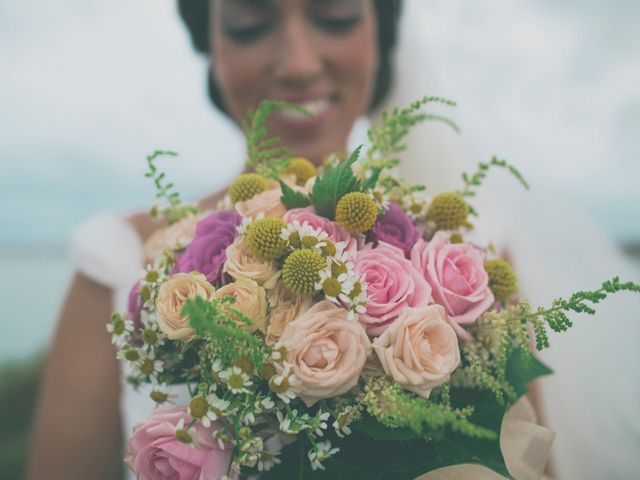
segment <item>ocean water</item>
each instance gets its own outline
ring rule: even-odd
[[[13,334],[0,336],[0,361],[27,356],[47,343],[73,266],[68,262],[68,238],[73,227],[100,210],[127,212],[149,207],[155,192],[145,177],[145,155],[156,149],[174,149],[181,156],[161,164],[186,198],[193,198],[226,184],[241,168],[243,141],[233,126],[209,107],[205,92],[205,61],[192,53],[186,33],[178,21],[173,0],[50,2],[0,0],[0,203],[0,294],[3,307],[2,320]],[[460,107],[453,117],[463,126],[471,147],[483,156],[502,153],[538,182],[547,182],[572,195],[619,244],[640,244],[640,51],[640,1],[550,0],[459,2],[408,0],[407,9],[414,28],[423,28],[430,56],[424,59],[438,75],[442,93],[459,101]]]

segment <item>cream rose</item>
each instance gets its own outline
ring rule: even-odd
[[[312,307],[297,319],[286,326],[279,343],[287,348],[287,360],[292,366],[293,377],[290,381],[291,389],[309,406],[322,399],[338,396],[345,393],[356,385],[370,350],[370,342],[362,326],[356,321],[349,321],[345,310],[328,301],[321,301]]]
[[[379,337],[374,340],[373,347],[381,362],[385,372],[406,389],[428,399],[433,388],[447,381],[460,362],[460,353],[456,333],[447,321],[445,309],[439,305],[431,305],[423,308],[405,308],[396,321],[389,326]]]
[[[282,218],[287,210],[285,206],[281,201],[282,194],[279,185],[277,188],[271,189],[258,194],[248,200],[236,203],[235,208],[243,217],[255,219],[260,213],[267,217],[275,217]]]
[[[216,298],[229,297],[235,297],[235,302],[230,304],[230,306],[242,313],[252,321],[252,325],[246,325],[247,331],[254,332],[259,330],[264,333],[266,322],[267,305],[265,289],[252,280],[244,279],[239,279],[220,288],[215,293]]]
[[[264,262],[259,260],[250,253],[247,244],[246,237],[240,235],[226,250],[226,261],[223,268],[224,272],[230,275],[236,280],[245,279],[254,281],[266,289],[274,288],[280,273],[273,262]]]
[[[268,319],[265,341],[268,345],[273,345],[279,340],[284,330],[288,324],[295,320],[312,306],[313,302],[311,296],[298,296],[293,294],[280,282],[268,295],[268,300],[271,310]]]
[[[214,288],[207,280],[205,276],[199,273],[179,273],[173,275],[163,282],[159,289],[156,301],[157,320],[160,330],[171,340],[189,341],[196,337],[190,325],[188,317],[181,315],[181,310],[187,299],[199,296],[209,300],[215,292]]]
[[[198,221],[203,217],[201,216],[189,216],[179,221],[168,227],[156,231],[148,238],[143,247],[143,251],[145,259],[152,261],[167,249],[174,249],[184,247],[189,244],[194,237]]]

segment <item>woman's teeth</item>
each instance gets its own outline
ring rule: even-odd
[[[299,103],[295,104],[306,110],[311,116],[305,114],[305,113],[290,109],[283,109],[279,112],[281,115],[290,119],[306,119],[315,117],[327,109],[329,105],[329,101],[325,99],[319,99],[321,100],[316,100]]]

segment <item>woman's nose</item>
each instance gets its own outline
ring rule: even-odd
[[[305,86],[313,81],[321,75],[324,67],[322,58],[316,41],[314,41],[313,33],[303,19],[293,18],[283,22],[278,48],[275,53],[274,75],[281,81],[293,86]]]

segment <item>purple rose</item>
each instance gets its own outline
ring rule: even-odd
[[[143,307],[143,302],[140,296],[140,280],[131,288],[128,298],[128,314],[129,318],[133,321],[135,326],[137,330],[143,330],[143,325],[141,319],[141,314]]]
[[[174,273],[187,273],[195,271],[204,274],[210,283],[220,283],[222,276],[222,268],[226,259],[226,248],[232,244],[237,235],[237,228],[242,220],[241,215],[234,210],[224,210],[212,214],[199,221],[196,227],[195,237],[185,251],[177,257]]]
[[[375,240],[388,243],[401,249],[404,253],[405,257],[409,258],[412,246],[421,238],[421,232],[409,217],[397,203],[390,203],[386,212],[378,217],[376,225],[372,228],[372,233]]]

